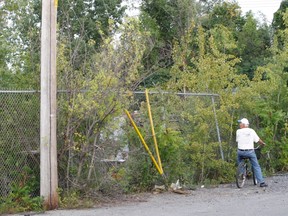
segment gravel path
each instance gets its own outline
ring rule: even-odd
[[[288,174],[283,175],[276,175],[265,179],[269,186],[268,188],[261,188],[258,186],[254,186],[251,179],[242,189],[238,189],[234,184],[229,184],[221,185],[215,188],[198,188],[184,195],[171,192],[167,192],[158,194],[148,194],[136,196],[134,201],[125,202],[120,204],[101,207],[91,209],[73,210],[62,210],[48,211],[44,213],[33,215],[46,216],[124,216],[189,216],[210,216],[214,215],[225,216],[278,216],[288,216]]]

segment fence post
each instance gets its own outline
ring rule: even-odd
[[[224,156],[223,152],[221,139],[219,127],[217,117],[215,106],[214,96],[211,97],[212,99],[213,112],[214,114],[216,127],[218,139],[219,142],[220,152],[222,160],[224,160]]]

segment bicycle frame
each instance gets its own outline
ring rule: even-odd
[[[242,188],[244,185],[247,178],[248,180],[251,176],[252,177],[254,185],[257,185],[257,180],[255,175],[254,172],[253,168],[249,160],[249,158],[243,157],[241,162],[238,164],[236,174],[236,184],[238,188]],[[258,149],[260,147],[258,146],[254,149]]]

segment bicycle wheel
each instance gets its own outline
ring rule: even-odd
[[[253,181],[254,185],[257,185],[258,182],[256,176],[254,172],[254,169],[252,167],[252,171]]]
[[[247,167],[246,163],[242,161],[241,164],[240,162],[237,168],[236,177],[236,184],[238,188],[242,188],[244,186],[246,178],[246,171]]]

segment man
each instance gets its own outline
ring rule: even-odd
[[[252,165],[257,180],[260,184],[260,187],[266,187],[268,186],[264,181],[262,174],[261,168],[258,162],[254,149],[254,143],[259,143],[262,145],[266,145],[259,137],[255,131],[251,128],[249,128],[249,123],[248,119],[244,118],[240,119],[242,120],[238,120],[239,126],[241,128],[236,131],[236,141],[238,144],[237,158],[237,162],[240,163],[241,161],[241,157],[248,157]]]

